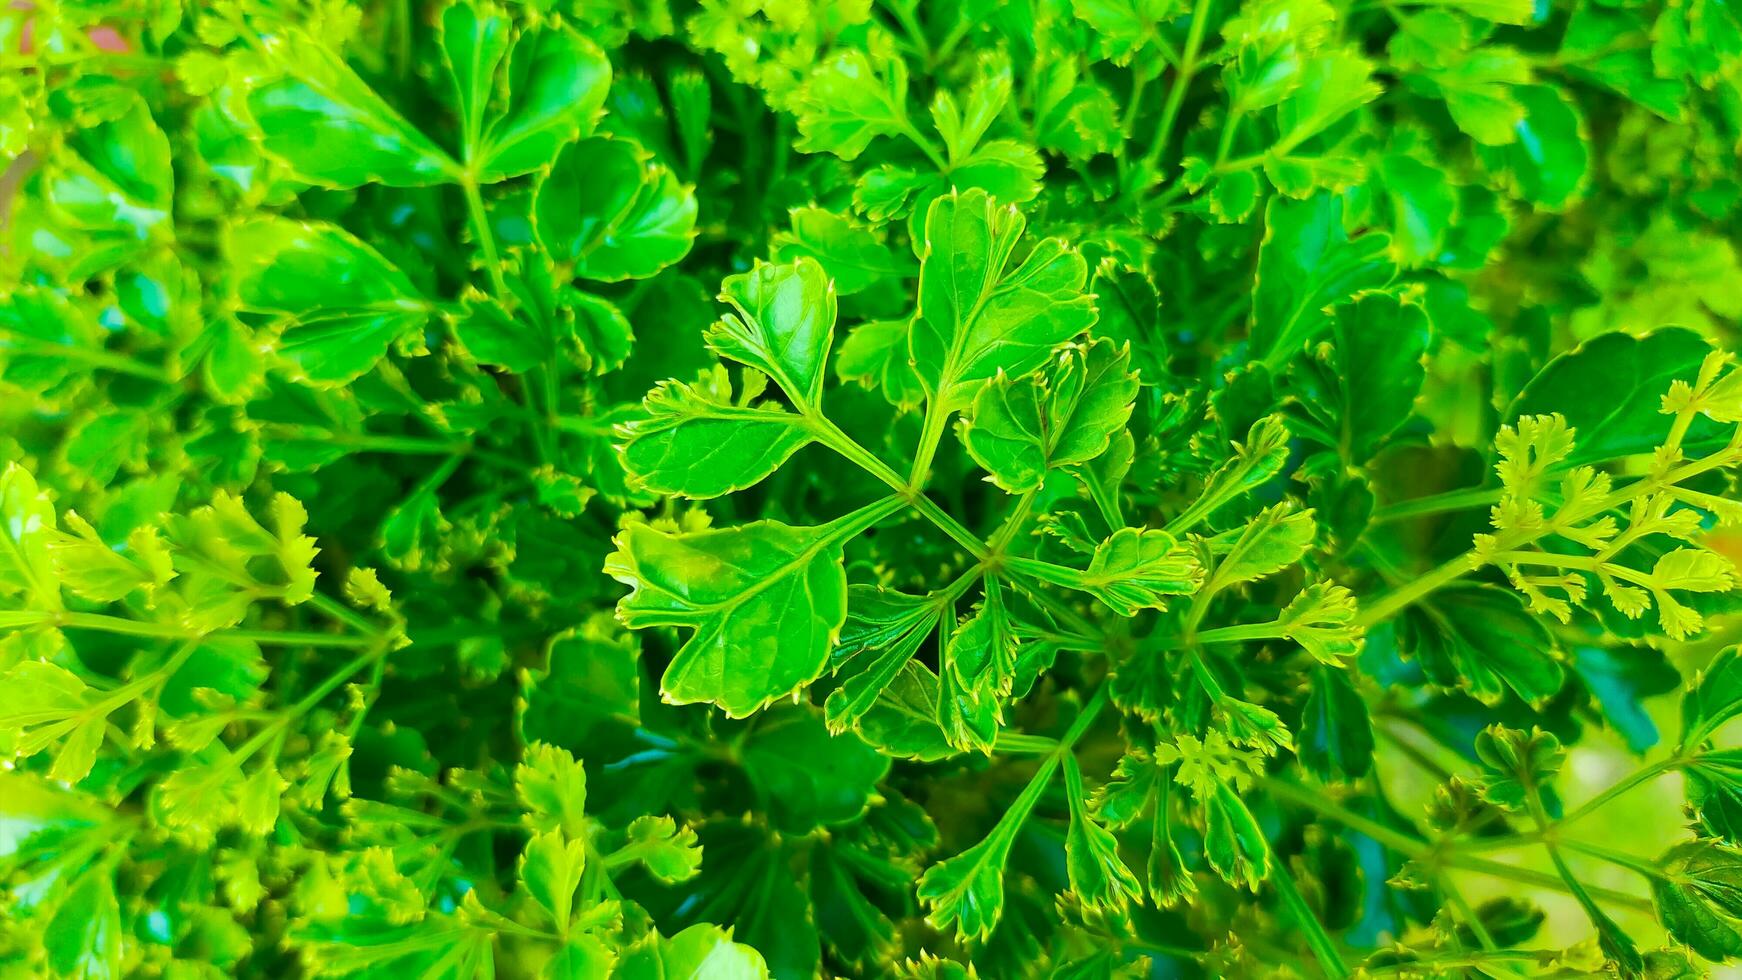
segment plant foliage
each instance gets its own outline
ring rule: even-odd
[[[34,0],[0,9],[0,977],[534,977],[1693,976],[1742,955],[1742,656],[1738,656],[1742,301],[1742,14],[1721,0],[520,0]]]

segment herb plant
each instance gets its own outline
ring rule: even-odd
[[[842,977],[1695,976],[1742,955],[1742,657],[1737,654],[1742,372],[1733,359],[1742,307],[1742,14],[1720,0],[620,0],[209,0],[35,0],[0,9],[0,835],[0,977]]]

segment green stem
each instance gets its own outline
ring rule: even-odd
[[[1646,766],[1611,786],[1556,822],[1556,826],[1568,825],[1590,815],[1614,799],[1642,784],[1648,782],[1665,773],[1686,765],[1690,760],[1679,754]]]
[[[1481,563],[1473,549],[1381,598],[1376,602],[1363,608],[1356,622],[1364,627],[1382,622],[1435,590],[1480,567]],[[1590,513],[1603,513],[1647,495],[1673,486],[1734,461],[1734,452],[1738,441],[1742,439],[1742,425],[1728,447],[1703,458],[1685,464],[1661,476],[1641,479],[1611,492],[1595,505]],[[1525,532],[1502,533],[1493,550],[1510,551],[1524,547],[1558,530],[1558,526],[1552,518],[1542,526]]]
[[[311,606],[329,617],[345,624],[364,636],[377,639],[385,636],[384,631],[355,611],[322,593],[316,592],[308,600]]]
[[[1649,879],[1657,879],[1666,877],[1665,873],[1655,866],[1649,860],[1586,842],[1569,840],[1557,841],[1559,847],[1587,855],[1609,863],[1629,869]]]
[[[1498,502],[1504,492],[1504,488],[1468,488],[1407,500],[1379,508],[1374,512],[1373,519],[1376,523],[1383,523],[1416,517],[1488,506]]]
[[[1434,570],[1409,582],[1372,603],[1361,606],[1356,621],[1358,625],[1365,628],[1384,621],[1436,590],[1454,581],[1478,566],[1473,551],[1452,559]]]
[[[1411,859],[1558,891],[1571,891],[1558,876],[1504,864],[1465,854],[1442,852],[1434,846],[1348,810],[1325,796],[1276,778],[1266,778],[1262,786],[1274,795],[1340,823]],[[1619,905],[1649,911],[1653,907],[1647,899],[1607,889],[1589,888],[1589,893]]]
[[[1279,857],[1272,867],[1272,882],[1301,929],[1308,945],[1327,976],[1334,978],[1348,977],[1349,971],[1333,941],[1301,895],[1284,859]]]
[[[901,495],[891,495],[863,506],[829,523],[829,536],[837,541],[844,541],[856,536],[875,524],[901,509],[905,502]]]
[[[928,399],[920,442],[906,483],[916,491],[922,489],[929,472],[930,467],[940,443],[951,412],[942,406],[941,400],[935,396]]]
[[[511,296],[503,271],[502,263],[495,236],[483,203],[478,182],[469,169],[460,181],[468,209],[469,220],[475,240],[483,253],[485,265],[496,303],[507,304]],[[548,396],[553,387],[553,381],[546,377],[549,371],[548,365],[540,365],[532,374],[532,380],[540,383],[542,390],[547,394],[547,401],[532,428],[533,441],[541,463],[546,466],[551,465],[555,456],[549,419],[555,413],[557,406]],[[533,397],[529,389],[524,395],[530,410]]]
[[[176,378],[165,369],[137,361],[130,357],[106,350],[53,342],[25,336],[8,331],[0,331],[0,336],[5,338],[4,346],[13,350],[40,352],[45,356],[81,361],[96,367],[165,384],[175,384]]]
[[[914,16],[914,11],[900,0],[893,0],[885,5],[890,10],[921,57],[928,65],[933,64],[933,52],[929,41],[922,27]]]
[[[1142,159],[1146,168],[1154,168],[1161,158],[1169,141],[1189,87],[1199,67],[1198,58],[1203,39],[1208,26],[1209,0],[1196,0],[1185,46],[1182,53],[1178,70],[1170,86],[1161,121],[1154,141]]]
[[[1126,526],[1118,499],[1118,491],[1115,487],[1111,491],[1097,479],[1081,479],[1082,485],[1110,528],[1118,528]]]
[[[277,716],[273,722],[254,735],[228,758],[229,765],[239,766],[293,722],[299,719],[361,670],[387,655],[389,651],[386,644],[378,640],[372,647],[356,657],[345,666],[328,677],[307,695]]]
[[[1220,134],[1215,162],[1217,166],[1225,162],[1231,150],[1234,138],[1237,132],[1239,122],[1243,115],[1243,110],[1237,105],[1232,105],[1229,109]]]
[[[1464,898],[1460,890],[1448,875],[1439,875],[1437,883],[1438,888],[1445,896],[1449,905],[1468,924],[1478,943],[1485,950],[1493,951],[1498,947],[1491,934],[1476,912]]]
[[[468,210],[469,219],[475,237],[484,255],[487,274],[491,281],[498,302],[505,301],[509,295],[493,230],[490,225],[482,199],[479,185],[475,177],[468,175],[461,183]]]
[[[1477,953],[1461,953],[1450,956],[1410,959],[1396,964],[1363,968],[1367,976],[1403,976],[1416,977],[1432,975],[1454,975],[1450,971],[1457,970],[1461,976],[1463,968],[1482,968],[1497,964],[1509,964],[1513,961],[1540,963],[1553,959],[1558,953],[1554,951],[1508,950],[1494,950]]]
[[[997,735],[993,747],[994,752],[1017,755],[1045,755],[1056,751],[1059,743],[1054,739],[1046,736],[1032,735],[1001,730]]]
[[[908,121],[904,118],[900,124],[900,130],[916,147],[920,149],[941,173],[948,174],[951,166],[944,156],[927,137]]]
[[[969,529],[859,444],[830,420],[819,415],[809,415],[806,422],[817,441],[854,463],[889,486],[906,504],[941,530],[979,562],[985,562],[992,553],[985,543]],[[1089,637],[1100,639],[1103,633],[1053,597],[1026,587],[1024,593],[1068,626]],[[1012,571],[1022,571],[1016,566],[1030,559],[1006,558],[1004,565]],[[1060,569],[1043,562],[1034,562],[1035,565]]]
[[[1015,506],[1004,522],[989,540],[987,546],[989,553],[994,556],[1002,555],[1010,541],[1014,537],[1031,510],[1039,488],[1026,491],[1019,499]]]
[[[1201,650],[1197,646],[1192,646],[1189,654],[1194,673],[1207,693],[1215,703],[1219,705],[1227,698],[1227,694],[1205,660]]]
[[[1103,641],[1080,635],[1070,635],[1018,625],[1014,630],[1020,638],[1049,643],[1063,650],[1092,653],[1104,652],[1105,646]]]
[[[1194,641],[1199,644],[1210,644],[1284,638],[1279,623],[1271,622],[1214,628],[1195,633]]]
[[[1059,742],[1057,750],[1059,755],[1071,750],[1077,740],[1085,734],[1105,705],[1108,699],[1107,688],[1103,685],[1093,694],[1076,719]]]
[[[1448,854],[1442,856],[1442,865],[1542,888],[1576,894],[1559,876],[1469,856]],[[1614,904],[1650,913],[1654,907],[1649,899],[1609,889],[1588,886],[1584,889],[1589,895],[1601,898]]]
[[[967,528],[897,474],[893,469],[865,449],[831,421],[821,416],[809,416],[810,429],[818,441],[859,466],[891,488],[914,509],[941,529],[976,559],[983,561],[988,554],[985,544]]]

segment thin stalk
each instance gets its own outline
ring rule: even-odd
[[[322,593],[316,592],[308,600],[311,606],[329,617],[345,624],[364,636],[378,639],[384,636],[384,631],[355,611]]]
[[[1349,971],[1333,941],[1303,898],[1284,860],[1279,857],[1272,867],[1272,882],[1304,934],[1304,938],[1324,972],[1331,978],[1341,978],[1349,976]]]
[[[978,536],[854,440],[830,420],[819,415],[809,415],[806,422],[817,441],[853,462],[891,488],[906,504],[941,530],[978,561],[985,562],[992,552]],[[1025,587],[1024,593],[1070,628],[1098,640],[1104,633],[1053,597]],[[1002,565],[1012,571],[1022,572],[1019,565],[1032,560],[1009,558]],[[1034,565],[1047,565],[1043,561]]]
[[[1559,820],[1555,826],[1568,825],[1590,815],[1614,799],[1663,774],[1686,765],[1690,760],[1678,754],[1644,767],[1614,784]]]
[[[16,350],[39,351],[48,356],[82,361],[95,367],[165,384],[173,384],[177,379],[166,369],[138,361],[125,355],[106,350],[52,342],[25,336],[8,331],[0,331],[0,336],[7,338],[7,346]]]
[[[1657,879],[1666,877],[1665,873],[1647,859],[1617,851],[1598,845],[1580,841],[1565,840],[1558,842],[1558,846],[1631,870],[1649,879]]]
[[[1571,892],[1570,888],[1558,876],[1487,860],[1471,855],[1445,851],[1353,812],[1322,795],[1277,778],[1266,778],[1261,785],[1273,795],[1332,819],[1411,859],[1429,862],[1441,867],[1463,870],[1543,888]],[[1649,911],[1652,907],[1650,901],[1641,897],[1607,889],[1590,887],[1588,893],[1619,905]]]
[[[1374,513],[1373,519],[1377,523],[1384,523],[1416,517],[1477,508],[1497,503],[1504,492],[1504,488],[1467,488],[1403,501],[1379,508]]]
[[[461,183],[468,210],[469,219],[475,237],[484,255],[486,270],[498,302],[504,301],[509,295],[493,230],[490,225],[482,199],[479,185],[475,177],[467,176]]]
[[[1357,619],[1358,624],[1365,627],[1379,623],[1467,573],[1482,566],[1473,549],[1363,607]],[[1738,443],[1742,440],[1742,425],[1728,446],[1701,459],[1687,463],[1661,476],[1644,478],[1610,492],[1594,508],[1595,514],[1607,511],[1654,492],[1674,486],[1701,474],[1733,462]],[[1501,535],[1496,551],[1515,551],[1559,530],[1552,519],[1538,529]],[[1594,561],[1586,557],[1585,564]]]
[[[1016,755],[1044,755],[1055,752],[1058,746],[1057,740],[1046,736],[1032,735],[1002,730],[997,734],[993,747],[994,752]]]
[[[1454,581],[1478,567],[1473,551],[1450,560],[1432,571],[1381,597],[1377,601],[1362,606],[1357,616],[1356,623],[1364,628],[1384,621],[1438,589]]]
[[[1279,625],[1274,622],[1266,622],[1223,627],[1199,631],[1195,634],[1194,641],[1199,644],[1209,644],[1271,639],[1280,639],[1284,635]]]
[[[1185,46],[1181,55],[1178,71],[1170,86],[1161,121],[1154,141],[1143,157],[1145,168],[1152,168],[1159,162],[1169,141],[1188,90],[1199,67],[1198,57],[1208,24],[1209,0],[1196,0]]]
[[[908,478],[908,486],[915,490],[922,489],[951,413],[943,406],[937,397],[928,398],[921,438]]]
[[[1029,514],[1038,491],[1038,487],[1025,492],[1018,500],[1015,506],[1004,522],[988,541],[987,546],[989,552],[995,556],[1002,554]]]

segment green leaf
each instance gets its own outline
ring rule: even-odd
[[[628,526],[616,538],[617,549],[606,561],[605,572],[633,589],[618,605],[620,620],[632,629],[679,625],[694,631],[665,671],[661,691],[669,703],[712,702],[734,717],[746,717],[768,703],[796,692],[820,675],[846,616],[846,582],[841,562],[842,543],[894,508],[885,502],[824,527],[794,527],[769,521],[725,529],[676,534],[641,523]]]
[[[800,137],[795,147],[803,152],[830,152],[848,161],[856,159],[875,138],[911,130],[906,108],[908,74],[904,59],[870,55],[857,49],[844,49],[818,64],[810,73],[796,97],[795,111]]]
[[[1066,797],[1070,818],[1065,844],[1067,872],[1072,890],[1087,907],[1122,909],[1133,899],[1141,900],[1141,886],[1137,878],[1119,857],[1116,837],[1090,816],[1080,770],[1074,756],[1067,752],[1063,757]]]
[[[1684,770],[1686,782],[1686,796],[1691,813],[1698,819],[1703,836],[1710,836],[1732,845],[1742,842],[1742,754],[1731,750],[1704,752]]]
[[[1458,212],[1458,189],[1450,181],[1447,172],[1412,155],[1396,151],[1381,159],[1379,170],[1393,215],[1391,238],[1399,265],[1405,268],[1418,268],[1443,259]]]
[[[1144,608],[1165,609],[1165,596],[1191,594],[1199,587],[1203,576],[1202,566],[1166,532],[1152,529],[1121,528],[1098,546],[1080,580],[1082,588],[1095,596],[1120,615],[1129,616]]]
[[[964,751],[989,752],[997,730],[998,699],[1010,692],[1018,656],[1018,644],[1003,596],[1004,588],[996,577],[985,579],[985,596],[972,614],[960,621],[940,653],[940,675],[939,722],[949,742]]]
[[[1131,414],[1138,387],[1137,375],[1128,372],[1129,354],[1102,340],[1087,346],[1067,346],[1044,381],[1035,376],[1018,382],[1001,375],[982,387],[974,402],[972,419],[960,425],[965,448],[1002,489],[1015,494],[1038,487],[1049,468],[1085,464],[1105,452],[1114,434],[1122,431]]]
[[[1004,870],[1020,819],[1011,823],[1007,815],[985,839],[960,854],[934,865],[919,879],[917,893],[919,900],[931,909],[928,919],[938,929],[954,926],[958,936],[984,938],[992,932],[1002,914],[1004,905]]]
[[[443,59],[454,88],[455,103],[463,139],[462,146],[466,159],[473,158],[483,133],[486,118],[497,84],[497,69],[507,55],[512,42],[512,23],[500,8],[488,3],[478,3],[471,0],[457,0],[443,8],[439,21],[439,37]]]
[[[958,753],[957,744],[974,744],[992,737],[985,732],[994,726],[974,720],[972,728],[978,735],[970,737],[965,725],[953,731],[954,745],[940,725],[941,686],[938,676],[923,664],[911,660],[904,663],[891,681],[883,687],[855,723],[855,729],[864,740],[888,756],[924,762],[946,759]]]
[[[42,934],[42,941],[49,965],[59,976],[88,978],[117,978],[123,976],[121,917],[113,879],[106,869],[100,866],[85,871],[57,905]]]
[[[783,263],[805,258],[815,260],[829,276],[838,295],[847,296],[862,292],[882,281],[911,275],[910,265],[899,260],[895,253],[871,230],[821,207],[794,208],[790,213],[791,229],[774,236],[773,243],[775,257]]]
[[[1571,100],[1560,89],[1543,85],[1524,85],[1512,90],[1524,110],[1524,117],[1515,124],[1517,138],[1504,147],[1481,149],[1479,155],[1487,166],[1509,177],[1519,197],[1548,210],[1559,210],[1575,200],[1585,188],[1591,155],[1584,133],[1584,122]]]
[[[1383,233],[1367,232],[1352,240],[1345,231],[1343,198],[1322,192],[1303,202],[1274,197],[1265,209],[1265,234],[1253,296],[1249,344],[1252,357],[1274,368],[1290,360],[1331,325],[1332,319],[1327,309],[1353,298],[1359,291],[1386,286],[1396,271],[1387,256],[1391,241]]]
[[[1652,453],[1666,441],[1674,418],[1662,411],[1662,398],[1674,381],[1693,382],[1711,349],[1707,341],[1689,329],[1666,328],[1641,336],[1622,333],[1606,333],[1550,361],[1523,389],[1506,412],[1508,422],[1532,415],[1560,414],[1577,435],[1573,452],[1562,460],[1563,465],[1572,466]],[[1720,449],[1729,435],[1727,428],[1697,416],[1684,438],[1683,447],[1691,455],[1702,455]],[[1587,396],[1593,391],[1614,392],[1614,397],[1595,401]]]
[[[841,346],[835,365],[837,373],[843,381],[857,382],[865,388],[879,390],[890,404],[905,410],[922,405],[925,399],[925,390],[910,358],[908,343],[911,326],[910,320],[886,320],[863,323],[852,329]]]
[[[1074,16],[1088,26],[1108,59],[1119,65],[1131,64],[1141,53],[1146,57],[1141,63],[1147,66],[1149,57],[1155,56],[1154,45],[1158,32],[1158,27],[1184,11],[1185,5],[1175,0],[1072,0],[1071,9]]]
[[[561,23],[549,22],[520,32],[509,57],[505,77],[506,98],[499,115],[488,120],[482,129],[467,129],[479,137],[469,161],[479,181],[494,182],[534,172],[558,159],[558,151],[578,137],[590,134],[606,98],[612,75],[610,62],[595,42]],[[490,46],[466,51],[465,71],[469,78],[488,69],[482,62],[489,58]],[[444,27],[450,17],[444,13]]]
[[[690,385],[669,380],[652,390],[644,404],[645,415],[623,428],[622,460],[627,471],[638,484],[651,492],[704,499],[738,491],[762,481],[813,439],[802,417],[768,403],[747,406],[733,396],[725,368],[717,367]]]
[[[63,153],[51,157],[45,178],[45,194],[57,209],[80,227],[97,231],[115,230],[137,240],[168,237],[174,190],[171,143],[153,117],[145,100],[129,90],[115,93],[127,108],[112,118],[81,128],[70,135]]]
[[[1535,729],[1528,733],[1493,724],[1479,733],[1474,744],[1475,750],[1486,771],[1482,795],[1490,802],[1512,812],[1528,812],[1540,798],[1547,805],[1553,802],[1552,781],[1564,763],[1566,753],[1554,734]]]
[[[0,594],[13,595],[23,594],[31,605],[41,608],[58,608],[60,604],[59,581],[51,561],[49,548],[56,522],[54,506],[40,489],[33,474],[16,463],[8,463],[0,477]]]
[[[1430,680],[1444,687],[1461,687],[1484,701],[1497,701],[1508,688],[1528,702],[1541,702],[1553,696],[1562,686],[1565,671],[1555,653],[1554,639],[1538,619],[1528,613],[1515,593],[1490,585],[1454,585],[1441,590],[1428,600],[1408,611],[1401,621],[1398,636],[1400,650],[1418,659]]]
[[[1264,509],[1235,535],[1231,532],[1209,540],[1209,552],[1220,557],[1203,587],[1212,594],[1233,585],[1268,576],[1297,563],[1312,546],[1317,532],[1312,510],[1299,510],[1290,501]]]
[[[569,937],[560,950],[547,961],[540,975],[541,980],[591,980],[595,978],[613,976],[612,968],[617,964],[617,954],[597,937],[589,934],[581,934]]]
[[[454,321],[454,335],[477,362],[482,364],[495,365],[516,373],[526,373],[552,356],[548,343],[537,330],[514,316],[498,303],[481,294],[466,296],[465,309]]]
[[[693,189],[681,185],[668,169],[649,160],[644,150],[626,140],[594,136],[564,145],[534,191],[533,216],[538,238],[552,258],[580,278],[608,282],[647,278],[682,258],[690,249],[695,236],[697,204]]]
[[[1359,56],[1357,47],[1351,47],[1321,51],[1302,65],[1298,83],[1287,98],[1277,105],[1277,123],[1282,136],[1275,153],[1283,154],[1322,133],[1363,105],[1376,99],[1384,90],[1372,78],[1374,64]]]
[[[0,682],[8,692],[8,700],[0,706],[0,733],[19,757],[28,757],[57,746],[50,777],[68,783],[78,783],[90,773],[106,730],[108,714],[125,701],[107,701],[72,673],[52,663],[26,660],[0,676]]]
[[[1207,862],[1226,882],[1255,892],[1269,874],[1271,857],[1269,848],[1261,829],[1241,798],[1227,785],[1218,783],[1208,797],[1200,800],[1205,812],[1204,855]]]
[[[402,272],[366,244],[336,226],[279,219],[259,219],[237,227],[231,234],[231,248],[246,259],[235,272],[235,293],[245,312],[258,315],[278,329],[276,351],[302,379],[317,385],[344,384],[373,368],[392,344],[416,332],[428,321],[432,308]]]
[[[641,675],[635,639],[601,611],[582,625],[554,635],[546,646],[542,669],[520,672],[521,698],[516,711],[517,731],[523,744],[545,743],[574,752],[585,751],[586,740],[594,730],[613,721],[630,725],[639,724]]]
[[[274,71],[247,80],[244,95],[248,109],[262,136],[262,146],[306,181],[337,188],[352,188],[374,182],[396,187],[419,187],[456,180],[460,169],[450,157],[378,95],[330,48],[306,34],[295,32],[263,39],[266,62]]]
[[[757,264],[750,272],[725,279],[719,299],[732,305],[735,312],[725,316],[710,329],[706,340],[715,353],[758,369],[774,380],[801,409],[819,406],[836,316],[836,294],[821,264],[801,258],[788,265]]]
[[[695,831],[688,827],[679,828],[673,819],[667,816],[645,815],[632,820],[626,831],[626,842],[622,852],[632,853],[655,879],[667,884],[674,884],[692,878],[701,866],[702,856]]]
[[[1459,53],[1452,63],[1428,74],[1439,91],[1454,122],[1477,143],[1486,146],[1503,146],[1515,142],[1520,136],[1519,125],[1525,117],[1525,108],[1516,95],[1516,89],[1533,81],[1530,65],[1521,53],[1505,47],[1488,47]]]
[[[1303,709],[1297,752],[1306,768],[1322,779],[1348,781],[1365,776],[1372,768],[1374,738],[1367,706],[1345,670],[1320,665],[1313,671],[1310,694]]]
[[[713,925],[699,924],[685,929],[668,939],[654,934],[627,950],[612,976],[613,980],[668,980],[681,977],[726,980],[768,980],[769,970],[761,954],[749,946],[731,941],[731,932]]]
[[[523,760],[514,770],[514,779],[516,794],[524,810],[526,823],[540,834],[557,835],[571,839],[586,839],[588,828],[586,816],[587,780],[583,766],[566,750],[542,743],[533,743],[527,747]]]
[[[1682,698],[1682,748],[1692,748],[1703,743],[1722,726],[1742,713],[1742,648],[1732,646],[1723,650],[1701,669]]]
[[[1283,467],[1289,456],[1287,427],[1281,415],[1269,415],[1253,423],[1244,443],[1234,443],[1234,454],[1207,478],[1202,492],[1192,504],[1167,524],[1167,530],[1177,535],[1183,534],[1226,504],[1269,482]]]
[[[551,923],[559,933],[567,932],[572,914],[574,895],[585,869],[588,843],[585,839],[566,839],[560,832],[534,833],[522,852],[518,866],[518,875],[526,892],[548,915]]]
[[[1283,635],[1299,644],[1321,664],[1331,667],[1340,667],[1361,649],[1363,631],[1357,620],[1357,607],[1352,593],[1344,587],[1319,581],[1302,589],[1282,611],[1277,623]]]
[[[830,658],[837,670],[847,675],[838,688],[828,696],[824,707],[829,728],[838,732],[857,723],[884,700],[883,694],[903,672],[919,648],[937,628],[942,616],[942,606],[930,597],[920,597],[864,585],[856,585],[849,588],[849,615]],[[936,704],[935,677],[922,719],[932,721],[931,704]],[[897,697],[892,708],[907,702]],[[884,740],[872,742],[887,749]]]
[[[1350,465],[1365,465],[1409,418],[1426,376],[1422,362],[1429,343],[1429,322],[1422,306],[1388,294],[1370,293],[1335,311],[1330,344],[1321,348],[1314,359],[1297,362],[1301,411],[1312,421],[1302,434],[1331,448]]]
[[[1038,241],[1015,268],[1011,268],[1026,222],[1014,208],[999,207],[989,195],[975,190],[941,196],[930,205],[925,222],[926,247],[920,273],[918,317],[911,333],[910,352],[930,398],[949,410],[965,406],[979,385],[1000,374],[1019,379],[1044,365],[1052,349],[1087,329],[1095,318],[1092,298],[1083,291],[1087,271],[1083,258],[1056,238]]]
[[[743,747],[742,763],[763,807],[781,832],[803,835],[818,827],[852,822],[875,798],[876,786],[889,771],[890,761],[853,733],[831,734],[820,713],[806,708],[792,708],[760,721]]]
[[[74,305],[62,292],[38,286],[23,286],[0,298],[0,378],[26,392],[50,393],[91,376],[86,361],[103,350],[106,332],[85,309]]]
[[[1671,848],[1658,862],[1663,874],[1650,880],[1653,898],[1664,926],[1673,937],[1707,959],[1718,962],[1742,955],[1742,852],[1708,841],[1686,841]]]

